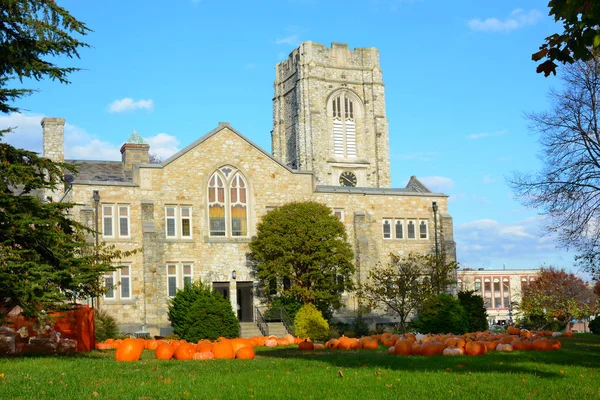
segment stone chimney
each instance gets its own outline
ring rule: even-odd
[[[64,162],[64,131],[65,119],[61,118],[42,118],[41,124],[43,131],[43,157],[44,157],[56,162]]]
[[[147,163],[149,162],[149,151],[150,147],[134,129],[133,133],[121,148],[123,168],[126,170],[131,170],[134,164]]]

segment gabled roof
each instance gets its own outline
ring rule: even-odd
[[[273,157],[273,156],[265,151],[260,147],[247,138],[231,126],[229,122],[219,122],[219,125],[208,133],[195,141],[161,163],[159,164],[140,164],[145,168],[162,168],[173,162],[205,141],[216,135],[224,129],[228,129],[264,155],[287,170],[292,173],[309,174],[313,172],[293,170]]]
[[[81,160],[65,160],[66,163],[75,165],[78,173],[74,174],[69,171],[65,174],[65,178],[68,183],[98,183],[122,185],[135,185],[133,182],[132,171],[128,171],[124,170],[122,161],[103,161]]]
[[[406,186],[406,189],[410,191],[422,193],[431,193],[431,191],[414,176],[411,176],[410,180],[409,181]]]

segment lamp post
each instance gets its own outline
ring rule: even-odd
[[[236,280],[236,279],[237,273],[236,275],[236,270],[233,270],[232,273],[232,280]]]
[[[432,202],[432,207],[434,215],[434,231],[435,249],[436,259],[439,255],[438,243],[437,230],[437,213],[438,209],[437,202],[433,201],[435,202]]]
[[[93,192],[93,196],[92,196],[95,206],[95,250],[96,256],[98,256],[99,238],[99,209],[100,195],[98,190],[94,190]],[[92,295],[92,309],[94,306],[94,298]],[[96,257],[96,262],[98,261]]]

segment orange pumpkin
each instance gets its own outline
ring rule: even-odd
[[[499,343],[502,344],[509,344],[513,342],[514,340],[518,339],[518,337],[514,335],[509,335],[500,339]]]
[[[148,350],[155,351],[159,344],[159,341],[155,340],[147,340],[145,343],[146,346],[145,346]]]
[[[212,347],[212,352],[215,356],[216,359],[233,359],[235,355],[233,348],[230,341],[225,341],[221,342],[215,342]]]
[[[185,343],[181,344],[175,349],[174,354],[174,358],[177,360],[188,360],[192,359],[193,354],[196,352],[196,346]]]
[[[371,339],[369,340],[363,341],[362,346],[363,349],[373,350],[377,350],[378,348],[378,342],[375,340]]]
[[[444,342],[445,347],[459,347],[463,348],[466,344],[466,343],[465,339],[456,337],[449,337],[451,338],[447,338]]]
[[[474,341],[470,341],[472,342],[468,342],[465,346],[465,354],[473,356],[478,355],[483,355],[487,353],[487,348],[484,342]]]
[[[164,360],[169,360],[173,357],[174,353],[174,349],[170,344],[164,343],[158,346],[155,352],[155,356],[157,359]]]
[[[192,357],[193,360],[203,360],[214,359],[215,357],[213,353],[211,352],[195,352]]]
[[[404,356],[411,355],[412,351],[413,342],[409,340],[403,339],[401,339],[396,341],[395,346],[395,354]]]
[[[529,349],[529,345],[525,342],[520,340],[515,340],[509,344],[511,345],[513,350],[516,351],[528,350]]]
[[[267,339],[264,344],[267,347],[276,347],[278,344],[276,339]]]
[[[118,349],[119,345],[124,341],[122,339],[118,339],[113,342],[112,341],[112,345],[114,349]]]
[[[254,348],[250,346],[246,346],[239,349],[235,354],[235,358],[238,359],[254,359],[255,357],[255,353]]]
[[[101,343],[96,343],[95,348],[98,350],[108,350],[113,349],[112,344],[113,343],[99,342]]]
[[[314,346],[312,342],[308,341],[308,339],[305,339],[304,341],[299,344],[298,345],[298,349],[302,351],[314,350]]]
[[[566,332],[561,336],[568,337],[574,337],[574,336],[573,332]]]
[[[497,347],[500,343],[497,341],[485,341],[484,343],[488,351],[492,351],[496,350]]]
[[[137,340],[131,339],[126,339],[121,343],[117,349],[115,357],[117,361],[135,361],[139,360],[144,348],[143,343]]]
[[[314,350],[320,350],[325,349],[325,346],[322,344],[315,343],[314,346]]]
[[[539,340],[535,340],[532,344],[532,350],[545,351],[549,351],[553,350],[553,345],[549,340],[543,339],[537,339]]]
[[[330,339],[330,340],[326,342],[325,347],[329,349],[335,349],[338,347],[339,341],[340,340],[334,339]]]
[[[209,342],[209,343],[196,344],[196,352],[211,352],[213,344]]]
[[[425,342],[421,347],[422,353],[422,355],[427,356],[439,355],[443,354],[444,346],[444,344],[440,342],[433,340]]]
[[[553,350],[556,350],[561,349],[562,345],[561,345],[560,341],[559,341],[555,339],[549,339],[548,341],[551,345]]]
[[[396,355],[394,354],[396,354],[395,351],[395,346],[392,346],[388,348],[388,354]]]
[[[422,355],[422,345],[418,343],[414,343],[412,346],[411,353],[413,355]]]
[[[251,347],[251,346],[248,340],[243,338],[237,338],[232,340],[231,341],[232,347],[235,355],[239,349],[240,349],[244,347]]]

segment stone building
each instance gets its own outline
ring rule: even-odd
[[[452,223],[445,194],[431,192],[413,176],[405,188],[390,188],[390,156],[384,92],[378,52],[375,48],[349,50],[346,44],[333,43],[331,48],[306,41],[284,61],[277,65],[273,111],[272,155],[258,147],[226,122],[219,123],[217,127],[160,164],[148,164],[149,146],[134,132],[121,148],[122,162],[66,160],[78,166],[78,174],[68,177],[70,184],[64,193],[47,193],[56,201],[64,200],[79,204],[73,213],[75,217],[97,229],[101,240],[125,250],[144,248],[142,252],[122,261],[125,267],[105,277],[106,283],[120,283],[100,301],[100,307],[115,315],[124,332],[145,330],[154,334],[168,326],[167,309],[170,298],[189,280],[201,280],[229,298],[241,321],[254,321],[254,307],[261,304],[247,259],[249,244],[263,215],[274,208],[293,201],[315,201],[328,205],[344,224],[355,254],[356,282],[364,280],[369,270],[388,261],[390,252],[433,252],[437,238],[449,258],[456,259]],[[44,156],[57,160],[64,159],[63,118],[44,118],[42,122],[44,137]],[[346,306],[339,315],[349,314],[356,308],[355,300],[350,293],[344,296]]]
[[[495,324],[504,325],[509,324],[515,321],[517,316],[517,311],[514,307],[521,302],[522,294],[522,289],[531,282],[536,280],[540,271],[539,269],[521,269],[517,270],[495,269],[490,269],[478,268],[480,269],[465,268],[457,272],[457,289],[465,291],[475,291],[475,294],[483,297],[488,316],[488,321],[490,325]]]

